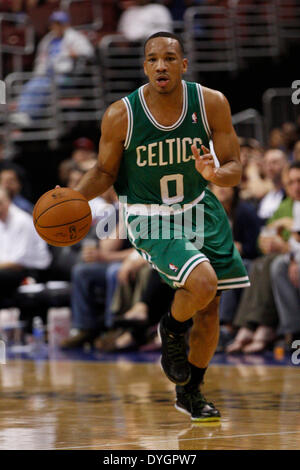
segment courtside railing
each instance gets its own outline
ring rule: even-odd
[[[117,100],[129,94],[146,80],[143,69],[143,59],[144,55],[143,48],[143,43],[139,41],[129,41],[121,35],[107,35],[100,41],[100,52],[101,72],[102,72],[105,102],[108,105]]]
[[[32,54],[34,50],[34,29],[30,21],[29,17],[25,14],[0,13],[0,78],[3,78],[3,54],[9,54],[12,56],[13,70],[17,72],[23,70],[23,64],[22,60],[23,56]]]
[[[300,115],[300,105],[293,104],[292,99],[292,95],[294,90],[291,88],[270,88],[265,91],[262,98],[266,129],[266,133],[269,133],[271,129],[279,127],[285,122],[296,122]]]
[[[257,140],[263,146],[265,141],[264,134],[264,130],[263,119],[259,112],[253,108],[249,108],[233,115],[232,118],[232,122],[238,136],[248,138],[253,138]]]
[[[100,30],[103,25],[101,1],[97,0],[61,0],[60,8],[65,11],[70,15],[72,27],[79,29],[87,29]]]
[[[264,1],[253,4],[241,4],[237,3],[233,9],[234,21],[234,31],[238,58],[243,59],[261,57],[275,57],[279,56],[280,49],[279,36],[278,32],[279,28],[277,15],[276,2],[269,2]]]
[[[191,7],[187,9],[184,16],[185,44],[191,68],[193,72],[207,72],[234,71],[238,68],[234,29],[234,20],[232,10],[224,7],[206,6],[200,6],[198,7]]]
[[[287,42],[291,40],[299,40],[300,22],[300,0],[275,0],[277,7],[277,13],[279,33],[280,40],[285,44]]]
[[[90,64],[83,60],[82,64],[78,63],[75,69],[63,86],[57,86],[56,90],[58,113],[58,118],[61,123],[73,123],[85,121],[99,121],[104,113],[105,105],[103,95],[103,84],[100,72],[100,68],[98,64]]]
[[[61,130],[59,125],[58,114],[56,87],[54,79],[50,80],[46,90],[43,86],[41,93],[38,86],[36,89],[36,102],[34,99],[28,100],[28,105],[33,104],[34,108],[34,116],[27,122],[20,121],[20,113],[18,108],[20,97],[29,81],[37,77],[32,72],[15,72],[7,76],[5,80],[7,96],[7,117],[5,125],[8,138],[13,142],[32,141],[39,141],[44,140],[48,141],[57,139],[61,135]]]

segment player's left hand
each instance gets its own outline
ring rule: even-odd
[[[203,155],[200,155],[200,151],[197,149],[196,145],[192,145],[191,147],[195,160],[195,168],[207,181],[214,182],[216,176],[217,168],[216,168],[213,156],[207,148],[203,144],[200,149],[203,151]]]

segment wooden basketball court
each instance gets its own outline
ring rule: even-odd
[[[78,449],[101,450],[169,450],[260,449],[300,449],[300,379],[299,368],[290,366],[268,366],[260,363],[259,358],[256,365],[235,364],[231,365],[212,365],[207,374],[204,393],[222,411],[221,423],[193,424],[187,416],[174,409],[174,387],[161,372],[157,355],[155,362],[137,363],[124,359],[113,362],[55,360],[34,361],[18,359],[8,360],[7,365],[0,365],[0,449]]]

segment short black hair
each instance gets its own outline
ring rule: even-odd
[[[145,43],[144,44],[144,54],[145,52],[146,46],[149,40],[153,40],[151,39],[162,37],[174,39],[179,43],[182,54],[183,55],[185,54],[183,41],[181,39],[179,36],[173,33],[165,31],[162,31],[155,33],[146,39]]]

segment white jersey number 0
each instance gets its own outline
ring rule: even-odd
[[[184,198],[183,175],[181,174],[175,174],[173,175],[167,175],[163,176],[160,180],[161,198],[163,202],[164,203],[169,205],[178,203],[182,202]],[[169,184],[171,181],[175,181],[176,185],[176,192],[174,196],[170,197],[169,194]]]

